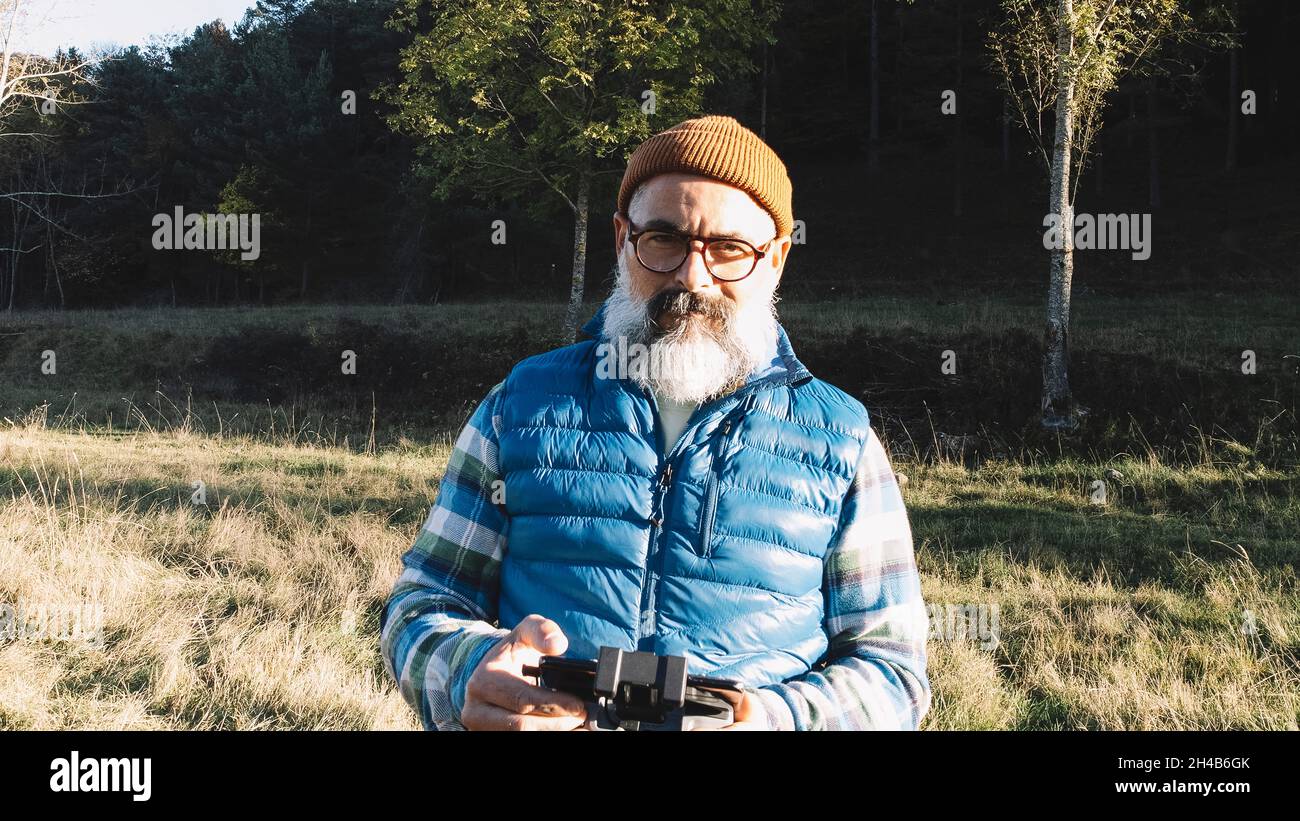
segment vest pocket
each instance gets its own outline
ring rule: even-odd
[[[739,416],[726,420],[722,425],[711,450],[710,466],[706,482],[701,518],[701,539],[699,553],[704,558],[710,557],[712,550],[712,538],[718,498],[721,471],[724,457],[728,451],[733,428],[738,429]]]
[[[716,512],[719,477],[719,461],[715,455],[707,480],[702,517],[700,555],[705,558],[711,557],[711,543]]]
[[[711,449],[710,466],[706,482],[701,518],[701,529],[699,555],[708,559],[712,552],[712,539],[717,507],[721,472],[725,456],[730,452],[733,440],[739,437],[740,423],[744,416],[754,405],[757,398],[757,394],[752,394],[746,398],[739,411],[723,422]]]

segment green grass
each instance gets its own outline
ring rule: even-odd
[[[235,330],[302,330],[310,337],[346,319],[407,330],[431,338],[479,338],[487,328],[519,329],[544,350],[548,341],[556,339],[565,308],[559,303],[497,301],[419,306],[285,306],[273,308],[133,308],[68,312],[34,311],[0,318],[0,332],[32,334],[45,342],[59,342],[78,332],[97,348],[100,359],[106,363],[135,358],[119,347],[104,347],[104,341],[149,335],[174,344],[149,351],[161,360],[179,359],[213,337]],[[1258,293],[1190,293],[1134,299],[1104,295],[1076,295],[1073,300],[1073,334],[1080,350],[1141,351],[1156,359],[1198,365],[1219,364],[1218,351],[1238,354],[1245,348],[1290,347],[1299,355],[1300,305],[1266,290]],[[797,345],[839,339],[858,327],[885,334],[906,331],[930,334],[1002,333],[1010,329],[1041,333],[1045,300],[1041,294],[957,292],[940,299],[891,295],[869,298],[782,301],[778,308]],[[40,352],[36,344],[26,344],[26,351]],[[587,317],[598,305],[590,303]]]
[[[1271,492],[1249,492],[1262,478],[1233,467],[1184,471],[1157,464],[1119,463],[1086,465],[1073,460],[1028,466],[998,463],[972,470],[960,465],[911,465],[900,459],[897,470],[915,472],[905,492],[928,604],[997,604],[1001,620],[1000,645],[990,653],[973,641],[931,641],[931,665],[936,698],[930,728],[1100,729],[1295,729],[1300,718],[1300,543],[1300,476],[1293,472],[1270,476]],[[1128,484],[1111,490],[1106,505],[1094,505],[1081,478],[1100,475],[1117,464]],[[1241,493],[1222,492],[1225,485],[1243,488]]]

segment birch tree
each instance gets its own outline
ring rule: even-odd
[[[1101,127],[1106,95],[1167,41],[1191,36],[1190,19],[1176,0],[1001,0],[1001,19],[988,38],[992,63],[1011,102],[1012,114],[1031,137],[1049,181],[1048,215],[1056,215],[1063,241],[1050,250],[1049,280],[1042,366],[1041,424],[1047,429],[1073,430],[1088,411],[1074,400],[1068,380],[1069,334],[1073,272],[1073,205],[1079,177],[1085,168],[1090,149]]]

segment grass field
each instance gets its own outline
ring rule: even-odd
[[[103,611],[104,642],[0,637],[0,728],[415,728],[417,723],[384,673],[377,649],[378,617],[401,560],[435,495],[455,431],[475,401],[521,355],[550,346],[558,311],[500,304],[409,309],[298,309],[18,315],[0,327],[0,602],[56,610],[92,600]],[[1078,384],[1147,385],[1151,400],[1124,419],[1095,390],[1093,429],[1076,442],[1040,441],[1013,427],[1015,410],[983,416],[961,408],[1026,368],[1036,378],[1034,353],[1008,361],[1003,341],[1036,332],[1038,305],[1009,298],[946,304],[900,299],[782,306],[797,351],[838,385],[852,380],[885,431],[908,505],[928,605],[997,608],[997,644],[937,626],[929,646],[934,703],[925,728],[1118,729],[1297,729],[1300,725],[1300,474],[1295,430],[1295,377],[1274,364],[1298,351],[1294,308],[1275,300],[1078,300]],[[414,343],[413,362],[344,395],[307,380],[283,385],[270,382],[298,360],[336,369],[338,344],[401,358]],[[941,344],[991,376],[949,384],[901,369],[855,375],[840,359],[847,339],[862,359],[919,358]],[[1194,383],[1200,393],[1176,396],[1194,427],[1169,423],[1156,437],[1166,393]],[[982,431],[979,454],[953,454],[937,446],[935,425],[961,435]],[[1243,348],[1259,350],[1264,380],[1241,387],[1233,370]],[[1152,363],[1145,374],[1094,372],[1116,358]],[[242,374],[229,362],[288,345],[283,360],[269,354]],[[47,379],[38,370],[40,352],[57,350],[61,375]],[[212,365],[222,348],[241,345],[223,369]],[[1106,504],[1093,499],[1096,481],[1106,482]],[[195,481],[203,481],[205,504],[194,504]],[[383,323],[399,337],[374,336]]]

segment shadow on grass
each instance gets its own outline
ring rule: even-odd
[[[408,492],[398,496],[382,497],[362,494],[326,493],[310,488],[267,488],[255,479],[246,477],[233,482],[205,481],[206,504],[192,502],[196,490],[192,483],[175,481],[163,484],[148,479],[125,479],[114,482],[77,480],[75,496],[68,492],[66,482],[51,490],[46,476],[39,477],[32,467],[24,466],[0,473],[0,496],[21,496],[28,492],[38,500],[45,498],[52,504],[64,508],[82,504],[86,498],[97,499],[141,514],[173,511],[182,508],[191,509],[202,517],[211,518],[224,506],[260,511],[280,506],[303,513],[307,518],[344,516],[360,513],[384,516],[389,524],[400,526],[423,523],[437,492],[436,486],[428,492]],[[50,496],[44,497],[41,488],[43,484]]]
[[[1240,560],[1240,555],[1214,541],[1246,545],[1252,564],[1260,570],[1300,568],[1300,543],[1293,534],[1282,531],[1261,535],[1256,524],[1212,526],[1176,517],[1112,509],[1105,512],[1069,511],[1045,507],[968,500],[959,507],[909,504],[907,509],[923,571],[928,550],[957,553],[958,565],[973,570],[975,562],[962,562],[962,553],[973,559],[990,551],[1020,564],[1033,563],[1046,569],[1061,569],[1079,578],[1091,578],[1097,570],[1104,570],[1115,583],[1131,587],[1150,580],[1172,585],[1178,581],[1177,559],[1190,551],[1211,565]]]

